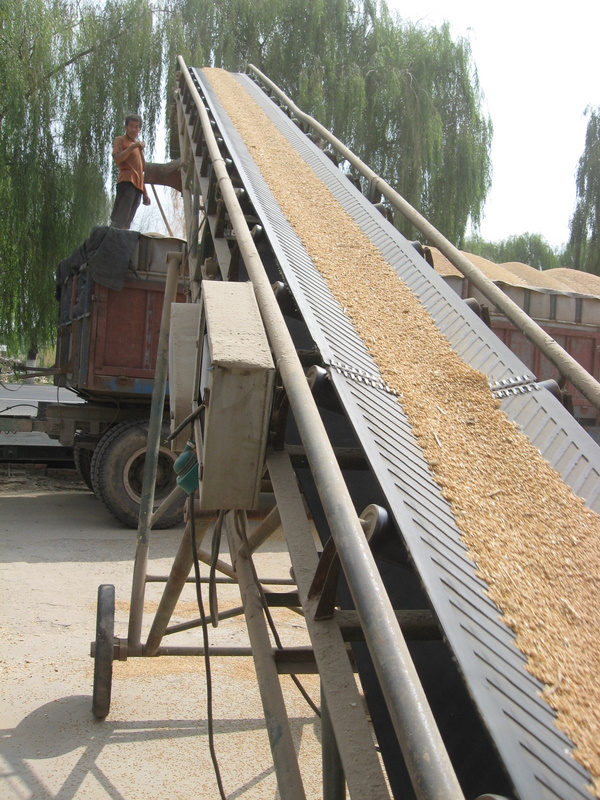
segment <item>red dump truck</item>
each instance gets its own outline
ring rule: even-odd
[[[137,527],[147,435],[167,266],[165,257],[169,251],[181,251],[185,243],[180,239],[98,226],[73,254],[59,264],[56,275],[56,293],[59,311],[54,381],[57,386],[70,388],[84,403],[39,403],[37,417],[1,416],[0,430],[7,432],[42,431],[66,447],[72,447],[76,466],[82,478],[115,517],[128,527]],[[175,456],[166,442],[160,451],[155,499],[157,506],[176,485],[172,467]],[[179,503],[166,512],[156,527],[170,527],[181,519],[183,505]],[[167,410],[163,427],[165,440],[170,430]],[[184,301],[183,285],[179,285],[177,300]]]
[[[104,227],[95,228],[83,245],[57,267],[56,288],[59,310],[55,384],[73,390],[84,403],[40,403],[36,418],[0,416],[0,432],[41,431],[73,450],[75,464],[82,478],[115,517],[128,527],[137,528],[149,414],[166,276],[166,253],[184,249],[184,240]],[[599,367],[600,339],[600,278],[567,270],[552,270],[542,273],[522,265],[495,265],[478,257],[470,257],[597,379]],[[491,328],[540,379],[560,379],[555,368],[500,314],[491,309]],[[473,297],[485,305],[485,299],[432,247],[433,266],[462,298]],[[597,412],[573,386],[565,386],[572,413],[594,438],[600,439]],[[174,453],[166,443],[160,450],[155,498],[156,506],[175,488]],[[156,527],[169,527],[181,520],[183,500],[156,523]],[[169,433],[168,411],[164,413],[164,439]],[[184,286],[180,285],[177,301],[185,301]]]

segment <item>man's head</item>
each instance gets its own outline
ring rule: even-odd
[[[135,141],[140,133],[142,126],[142,117],[137,114],[129,114],[125,119],[125,130],[126,134],[131,140]]]

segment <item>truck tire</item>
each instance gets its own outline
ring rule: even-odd
[[[133,420],[120,423],[108,430],[94,450],[91,465],[91,479],[94,492],[113,516],[128,527],[137,529],[138,524],[148,432],[148,420]],[[176,476],[172,468],[177,455],[165,444],[169,431],[169,424],[163,424],[161,444],[158,461],[154,503],[155,510],[176,486]],[[157,521],[156,528],[170,528],[183,520],[184,495]]]
[[[93,491],[91,476],[91,462],[93,454],[92,450],[76,446],[74,446],[73,453],[74,461],[76,470],[79,475],[88,488]]]

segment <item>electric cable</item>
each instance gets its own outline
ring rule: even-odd
[[[176,427],[167,438],[167,441],[171,441],[189,424],[198,416],[205,407],[205,404],[201,404]]]
[[[189,496],[189,512],[192,548],[195,578],[196,597],[200,615],[203,639],[207,695],[207,721],[209,748],[212,762],[221,800],[227,800],[223,785],[214,742],[214,725],[212,705],[212,680],[210,660],[208,628],[203,602],[201,589],[200,568],[197,550],[195,519],[195,490]]]
[[[115,424],[118,419],[121,408],[121,404],[118,398],[114,396],[108,396],[103,399],[103,405],[109,402],[115,406],[115,414],[113,418],[101,432],[97,434],[87,434],[92,438],[101,439],[104,434]],[[90,392],[79,389],[76,393],[81,398],[90,402],[97,402],[98,398]],[[70,388],[68,387],[60,387],[63,388]]]
[[[216,628],[219,622],[218,615],[218,605],[216,575],[216,567],[218,559],[222,534],[222,528],[225,515],[225,511],[220,510],[217,520],[214,526],[211,550],[211,558],[209,578],[209,607],[212,626]]]

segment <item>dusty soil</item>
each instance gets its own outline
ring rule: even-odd
[[[49,467],[45,464],[30,465],[14,464],[0,464],[0,494],[4,493],[42,491],[89,491],[75,469],[61,469]]]
[[[3,733],[0,754],[0,796],[3,800],[72,798],[76,800],[174,800],[191,797],[209,800],[219,797],[208,745],[205,667],[200,658],[131,659],[114,664],[111,711],[105,722],[98,722],[91,713],[93,662],[88,653],[95,634],[97,588],[103,582],[116,586],[115,634],[126,638],[136,542],[135,532],[116,524],[103,507],[70,470],[67,474],[31,469],[5,471],[3,464],[0,470],[0,602],[5,612],[0,623],[0,727]],[[212,658],[215,747],[227,797],[250,800],[279,797],[252,659]],[[308,800],[321,799],[319,721],[286,675],[281,680]],[[149,572],[167,575],[180,540],[182,527],[151,533]],[[289,562],[281,537],[275,534],[257,556],[260,574],[288,578]],[[210,630],[210,642],[215,645],[248,645],[244,621],[235,617]],[[302,619],[286,611],[275,618],[284,643],[304,643]],[[198,616],[192,586],[186,588],[172,619],[178,623]],[[162,591],[161,583],[147,586],[143,631],[144,639]],[[224,608],[240,604],[236,586],[219,586],[219,606]],[[201,633],[197,628],[171,637],[173,645],[201,645]],[[318,678],[304,675],[301,681],[319,704]]]

